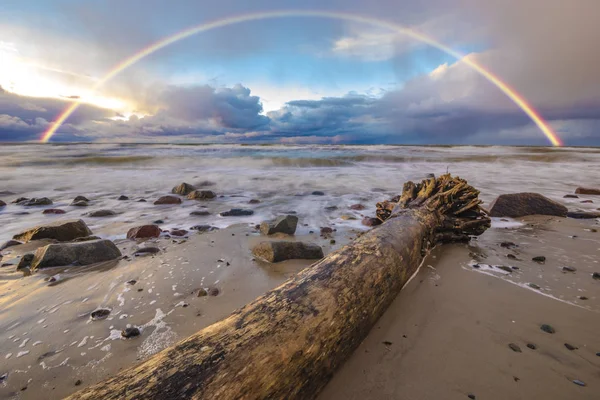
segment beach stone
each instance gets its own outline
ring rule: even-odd
[[[83,201],[87,202],[91,201],[89,199],[84,196],[79,195],[77,196],[73,199],[73,202]]]
[[[121,336],[127,339],[139,336],[141,333],[139,329],[135,327],[130,327],[123,330],[122,329]]]
[[[328,235],[333,233],[333,229],[329,227],[324,227],[320,228],[320,234],[323,235]]]
[[[258,204],[262,202],[258,199],[252,199],[247,203],[252,204]]]
[[[579,187],[575,190],[575,194],[594,195],[600,195],[600,189],[590,188]]]
[[[499,243],[501,244],[499,245],[504,248],[515,248],[519,246],[515,244],[515,243],[507,241]]]
[[[192,216],[206,216],[210,215],[210,211],[200,210],[198,211],[194,211],[189,214]]]
[[[195,190],[197,188],[190,184],[184,182],[173,188],[171,192],[174,194],[183,195],[181,196],[186,196],[191,192]]]
[[[542,289],[541,288],[539,285],[532,283],[528,283],[528,286],[533,289],[538,290]]]
[[[573,351],[578,349],[578,348],[568,343],[564,343],[564,345],[568,350]]]
[[[54,214],[58,215],[61,214],[65,214],[66,212],[66,211],[59,209],[47,209],[42,211],[43,214]]]
[[[212,181],[205,180],[196,185],[199,187],[213,186],[217,184],[216,183]]]
[[[362,224],[366,226],[373,227],[381,224],[382,222],[378,218],[366,217],[362,219]]]
[[[147,200],[142,198],[142,199],[137,200],[137,202],[147,202]]]
[[[547,324],[544,324],[540,326],[540,329],[545,332],[550,334],[554,334],[555,333],[555,329],[551,326]]]
[[[595,271],[592,275],[592,278],[596,280],[600,280],[600,273],[596,272]]]
[[[212,225],[195,225],[190,228],[190,230],[195,230],[202,233],[203,232],[208,232],[213,231],[219,229],[219,228],[211,226]]]
[[[261,234],[266,235],[271,235],[277,233],[282,233],[290,235],[294,234],[296,230],[298,221],[298,217],[293,215],[278,216],[274,221],[270,222],[263,222],[260,226],[260,230]]]
[[[562,266],[562,270],[565,272],[576,272],[576,268],[568,266],[564,266],[563,268]]]
[[[593,204],[593,201],[591,200],[584,200],[580,202],[583,204]]]
[[[473,394],[468,394],[467,397],[472,400],[476,400],[476,396]]]
[[[143,247],[141,248],[140,248],[133,253],[135,256],[151,254],[156,254],[160,252],[160,249],[156,247]]]
[[[339,217],[343,220],[356,220],[357,218],[355,216],[351,215],[344,214]]]
[[[324,208],[326,209],[324,210],[329,211],[334,211],[338,209],[338,207],[336,206],[329,206]]]
[[[532,261],[540,263],[545,263],[546,259],[546,257],[544,256],[537,256],[532,258]]]
[[[7,205],[4,201],[0,200],[0,207],[5,207]]]
[[[21,197],[19,198],[18,198],[12,201],[11,203],[16,204],[17,204],[28,201],[30,199],[25,197]]]
[[[207,291],[205,289],[201,288],[198,292],[197,297],[204,297],[208,295]]]
[[[516,255],[512,254],[507,254],[507,258],[515,260],[517,260],[517,259]]]
[[[17,270],[19,270],[30,267],[32,262],[34,258],[34,254],[32,253],[27,253],[22,256],[17,266]]]
[[[503,266],[497,266],[497,268],[506,272],[511,273],[513,272],[513,269],[511,267]]]
[[[564,198],[579,198],[579,196],[571,194],[566,194],[566,195],[562,197]]]
[[[91,311],[90,318],[95,321],[98,320],[103,320],[107,318],[111,311],[110,309],[102,308]]]
[[[254,214],[254,210],[239,209],[235,208],[228,211],[222,212],[219,215],[224,217],[229,216],[249,216]]]
[[[154,205],[177,204],[181,204],[182,202],[181,198],[173,196],[167,195],[169,196],[163,196],[154,202]]]
[[[83,200],[78,200],[80,201],[73,201],[70,205],[70,206],[79,207],[86,207],[88,206],[88,202]]]
[[[215,297],[213,296],[218,296],[220,292],[218,288],[212,287],[214,288],[210,288],[208,292],[209,295]]]
[[[93,236],[89,236],[81,237],[77,238],[70,242],[82,242],[94,240],[98,240],[101,239],[100,237],[92,235]]]
[[[62,221],[51,224],[31,228],[16,235],[12,239],[24,242],[28,242],[32,240],[47,239],[54,239],[60,241],[70,241],[80,237],[90,236],[92,232],[81,218],[80,220],[72,220]]]
[[[317,196],[323,196],[326,194],[322,191],[314,191],[310,194]]]
[[[495,217],[510,217],[515,218],[530,215],[541,215],[566,216],[568,211],[565,206],[546,197],[537,193],[515,193],[513,194],[506,194],[500,195],[497,199],[493,201],[490,207],[490,216]]]
[[[586,301],[584,300],[588,300],[588,297],[584,296],[578,296],[578,299]]]
[[[274,241],[270,242],[262,242],[252,248],[252,254],[269,262],[277,263],[278,262],[291,259],[318,259],[323,258],[323,251],[321,247],[315,244],[300,242]]]
[[[180,237],[183,236],[187,235],[188,231],[183,229],[172,229],[170,232],[171,235]]]
[[[567,217],[575,219],[591,219],[600,218],[600,213],[598,212],[590,212],[576,211],[572,211],[567,213]]]
[[[157,220],[153,221],[153,224],[163,224],[164,222],[165,221],[158,219],[160,220]]]
[[[43,247],[36,250],[33,260],[31,264],[32,269],[71,265],[75,263],[79,265],[88,265],[100,262],[113,260],[119,258],[123,255],[112,241],[104,239],[94,240],[77,243],[69,243],[51,244]]]
[[[46,197],[41,197],[43,198],[34,198],[19,202],[18,204],[24,206],[42,206],[49,205],[53,204],[52,200]]]
[[[129,197],[124,195],[120,195],[117,199],[117,200],[122,201],[130,200],[129,199]]]
[[[510,343],[508,346],[509,348],[515,352],[521,353],[522,352],[520,348],[517,344],[513,343]]]
[[[93,211],[87,214],[90,217],[104,217],[117,215],[117,213],[111,210],[96,210],[98,211]]]
[[[532,343],[528,343],[526,346],[530,349],[532,350],[536,350],[537,348],[537,346],[536,345]]]
[[[161,233],[161,229],[156,225],[145,225],[132,228],[127,232],[127,239],[136,239],[155,238],[159,237]]]
[[[366,207],[364,205],[360,204],[354,204],[349,207],[349,208],[353,210],[364,210]]]
[[[213,191],[209,190],[194,190],[187,195],[187,198],[191,200],[203,200],[212,199],[216,197],[216,195]]]
[[[0,251],[5,250],[5,249],[10,247],[19,245],[24,243],[19,241],[11,239],[3,244],[4,245],[0,246]]]
[[[573,380],[573,383],[579,386],[585,387],[586,385],[583,381],[579,380]]]

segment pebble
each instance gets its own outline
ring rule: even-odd
[[[325,194],[324,192],[320,191],[314,191],[310,194],[318,196],[324,196]]]
[[[579,380],[573,380],[573,383],[579,386],[585,387],[586,385],[583,381]]]
[[[546,257],[544,256],[537,256],[532,258],[532,261],[540,263],[545,263],[546,259]]]
[[[539,290],[542,288],[538,285],[533,283],[528,283],[528,286],[533,289]]]
[[[568,343],[564,343],[564,345],[568,350],[573,351],[573,350],[577,350],[578,348]]]
[[[111,311],[112,310],[106,309],[97,309],[90,314],[91,319],[94,320],[102,320],[107,318]]]
[[[81,385],[82,381],[78,379],[75,383],[75,386],[77,386]]]
[[[507,254],[507,258],[515,260],[518,258],[513,254]]]
[[[596,272],[595,271],[592,275],[592,278],[596,280],[600,280],[600,273]]]
[[[537,346],[536,345],[532,343],[528,343],[526,346],[530,349],[532,350],[536,350],[537,348]]]
[[[220,292],[218,288],[210,288],[208,292],[209,295],[211,296],[215,296],[219,295]]]
[[[130,285],[134,285],[138,282],[135,280],[132,280],[125,282]]]
[[[123,201],[125,200],[129,200],[129,197],[125,196],[126,195],[121,195],[117,200]]]
[[[140,335],[140,332],[138,328],[134,327],[130,327],[123,330],[122,329],[121,335],[125,338],[130,338],[135,337]]]
[[[203,297],[208,295],[207,291],[205,289],[201,288],[202,289],[199,289],[197,297]]]
[[[513,271],[513,269],[509,267],[505,266],[497,266],[497,268],[509,273],[512,273]]]
[[[588,300],[588,297],[584,296],[579,296],[577,297],[581,300]]]
[[[504,248],[513,248],[518,247],[515,243],[506,241],[501,243],[500,246]]]
[[[153,224],[163,224],[164,222],[165,221],[158,219],[160,220],[157,220],[153,221]]]
[[[555,329],[551,326],[547,324],[544,324],[540,326],[540,329],[545,332],[550,334],[554,334],[555,333]]]
[[[470,399],[475,400],[476,398],[477,397],[473,394],[469,394],[466,396]]]
[[[576,268],[567,266],[565,266],[561,269],[565,272],[576,272]]]
[[[519,346],[513,343],[510,343],[508,346],[509,348],[515,352],[521,353],[522,352]]]

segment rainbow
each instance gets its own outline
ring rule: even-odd
[[[138,52],[119,63],[103,77],[90,89],[94,92],[108,81],[124,70],[151,54],[174,43],[196,34],[231,25],[251,21],[289,17],[305,17],[334,19],[369,24],[397,32],[441,50],[467,65],[497,87],[521,109],[537,126],[553,146],[562,146],[562,141],[536,110],[527,102],[525,98],[503,81],[496,75],[469,57],[428,36],[411,29],[389,22],[374,18],[339,12],[292,10],[253,13],[230,17],[194,26],[156,42]],[[40,141],[44,143],[48,142],[66,120],[80,105],[82,101],[74,101],[59,114],[42,135]]]

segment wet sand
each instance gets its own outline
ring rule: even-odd
[[[600,227],[598,222],[546,217],[524,218],[525,225],[515,229],[491,229],[469,245],[447,245],[434,249],[414,278],[403,290],[350,359],[336,374],[320,396],[320,400],[349,399],[468,399],[470,394],[480,399],[600,399],[600,334],[600,281],[592,280],[592,271],[600,272],[600,233],[591,231]],[[520,269],[509,273],[495,267],[486,269],[484,264],[514,266]],[[540,324],[549,324],[557,331],[553,335],[540,330]],[[530,258],[544,254],[548,260],[543,264],[534,263]],[[512,241],[520,247],[509,249],[499,246],[502,241]],[[562,266],[577,267],[576,273],[562,273]],[[537,291],[526,285],[535,281],[541,288]],[[516,344],[522,352],[511,351],[510,343]],[[515,254],[522,262],[507,258],[506,254]],[[571,382],[577,379],[588,385],[581,387]],[[475,268],[473,256],[479,259],[480,268]],[[575,346],[577,350],[567,350],[565,343]],[[529,343],[537,345],[535,351],[527,347]],[[585,296],[589,300],[581,300],[577,296]]]

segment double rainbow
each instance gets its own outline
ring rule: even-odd
[[[118,64],[96,83],[92,88],[93,93],[104,84],[124,70],[133,65],[145,57],[163,48],[193,35],[218,28],[250,21],[288,17],[307,17],[333,19],[370,24],[402,34],[441,50],[459,60],[470,67],[497,87],[521,109],[537,126],[547,138],[553,146],[562,146],[562,141],[535,109],[527,102],[525,98],[503,81],[496,75],[466,55],[454,50],[440,42],[413,29],[403,27],[399,25],[379,19],[338,12],[318,11],[289,10],[254,13],[221,19],[192,27],[161,40],[141,50]],[[42,135],[40,141],[44,143],[49,141],[58,129],[79,106],[82,101],[75,101],[63,110]]]

